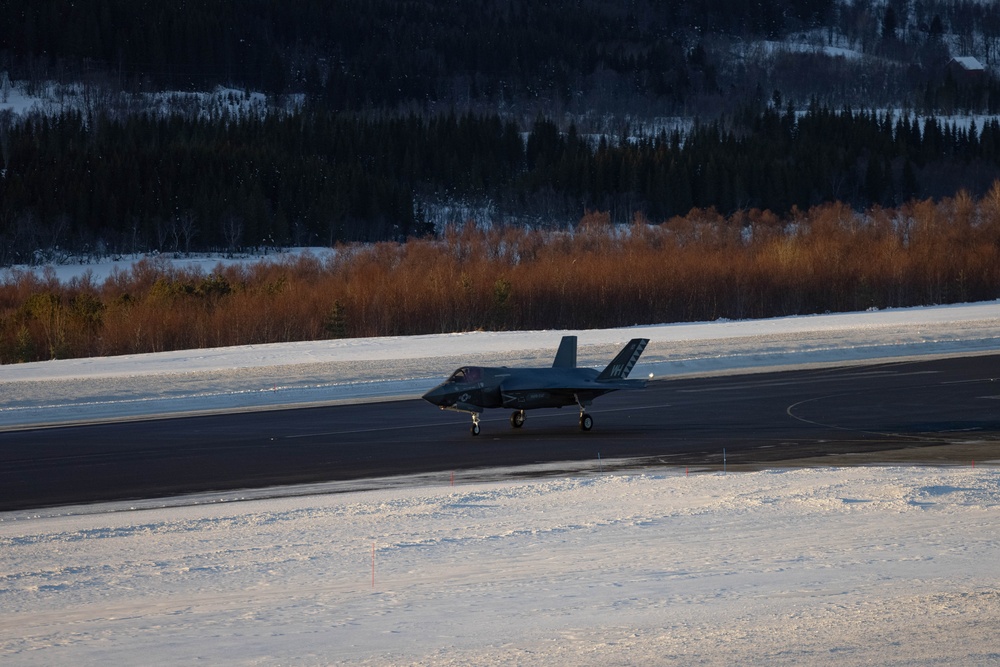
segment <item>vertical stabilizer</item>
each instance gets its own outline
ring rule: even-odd
[[[561,341],[553,364],[553,368],[576,368],[577,360],[577,336],[564,336]]]
[[[596,379],[598,381],[603,381],[621,379],[626,379],[648,343],[648,339],[632,339],[619,353]]]

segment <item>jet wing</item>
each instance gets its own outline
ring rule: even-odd
[[[570,394],[583,391],[589,391],[606,392],[618,389],[637,389],[646,387],[646,379],[600,381],[587,379],[557,378],[548,379],[530,378],[520,378],[515,375],[504,380],[500,387],[502,392],[539,391],[545,391],[553,393],[566,393]]]
[[[547,379],[535,377],[519,377],[515,376],[504,380],[500,387],[501,400],[504,407],[520,409],[567,406],[577,404],[588,405],[595,399],[607,393],[622,389],[639,389],[645,386],[645,380],[623,380],[601,381],[585,378],[554,377]]]

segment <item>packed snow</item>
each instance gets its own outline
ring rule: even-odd
[[[450,664],[709,665],[754,664],[914,665],[1000,663],[1000,566],[997,531],[1000,476],[993,460],[945,468],[872,466],[743,472],[669,469],[616,472],[594,465],[525,482],[512,471],[490,471],[491,483],[472,472],[369,481],[367,490],[336,484],[0,513],[0,662],[6,665],[96,664]],[[652,339],[635,373],[662,377],[947,354],[980,354],[997,349],[1000,301],[979,304],[735,322],[726,321],[593,331],[492,332],[271,345],[17,365],[0,370],[0,420],[6,426],[217,409],[232,409],[416,395],[462,362],[547,364],[564,332],[580,336],[580,364],[601,365],[629,337]]]

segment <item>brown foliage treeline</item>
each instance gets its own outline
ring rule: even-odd
[[[996,299],[1000,296],[1000,186],[999,182],[979,201],[964,191],[941,201],[913,201],[897,209],[876,208],[860,213],[841,203],[827,204],[780,219],[767,211],[751,210],[724,217],[711,210],[697,210],[656,225],[640,218],[627,228],[611,227],[607,213],[587,213],[573,233],[507,227],[484,231],[471,225],[448,229],[440,238],[342,247],[326,261],[307,254],[288,261],[216,268],[212,273],[173,267],[164,260],[143,260],[98,284],[87,275],[62,284],[50,272],[42,277],[15,271],[0,286],[0,360],[4,363],[340,337],[401,335],[486,329],[599,328],[635,324],[751,318]]]

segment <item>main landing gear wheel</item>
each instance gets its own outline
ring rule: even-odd
[[[478,436],[480,433],[479,417],[478,414],[473,413],[472,417],[471,436]]]
[[[593,426],[593,420],[592,416],[584,412],[585,413],[581,413],[579,423],[581,430],[586,431],[590,431]]]
[[[525,421],[525,414],[523,410],[519,410],[513,412],[510,417],[510,423],[513,428],[520,428],[524,425]]]

